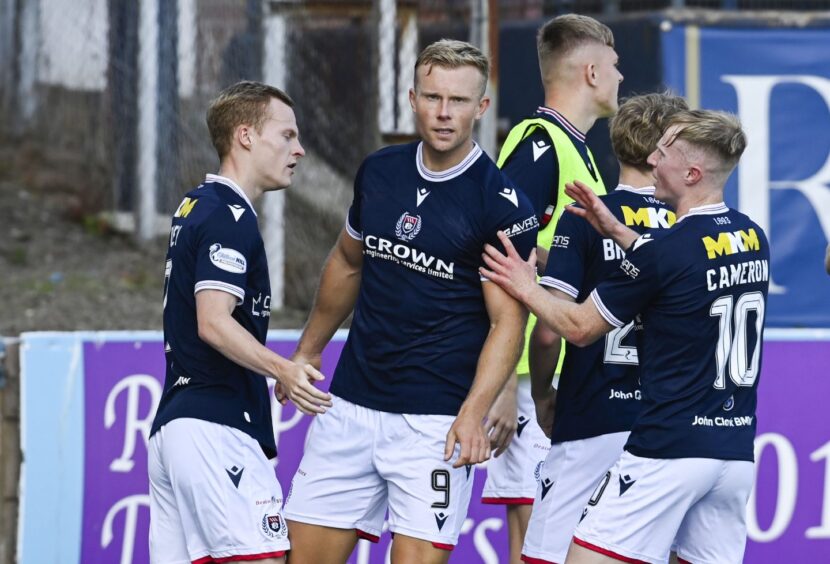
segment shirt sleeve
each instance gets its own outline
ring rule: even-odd
[[[519,144],[504,164],[502,170],[529,199],[537,218],[541,221],[549,204],[555,208],[558,183],[558,162],[555,149],[546,131],[540,128],[523,140]]]
[[[503,231],[507,234],[520,256],[526,259],[535,247],[539,223],[530,203],[525,195],[508,182],[499,190],[499,194],[492,196],[495,201],[491,203],[485,224],[486,234],[486,242],[504,252],[504,248],[498,237],[498,231]],[[485,266],[482,258],[479,265]],[[508,178],[502,178],[507,182]]]
[[[225,205],[216,209],[206,221],[202,223],[197,240],[195,267],[195,281],[194,294],[207,289],[224,291],[235,296],[239,305],[243,302],[248,274],[248,265],[251,264],[257,243],[261,241],[252,213],[238,223]]]
[[[564,213],[557,224],[549,253],[545,271],[539,283],[544,286],[557,289],[577,300],[584,278],[588,251],[591,246],[590,236],[594,229],[585,229],[590,227],[586,221],[569,213]]]
[[[347,215],[346,226],[347,233],[353,238],[360,241],[363,241],[363,231],[361,219],[361,214],[362,184],[364,175],[365,161],[363,162],[355,177],[353,192],[353,199]]]
[[[661,245],[646,234],[637,239],[614,272],[594,289],[590,296],[602,317],[610,324],[616,327],[622,327],[634,319],[636,315],[645,310],[648,304],[662,287],[659,268],[660,262],[659,253]]]

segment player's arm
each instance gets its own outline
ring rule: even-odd
[[[450,460],[456,443],[460,444],[461,452],[454,464],[456,468],[466,464],[475,464],[488,459],[490,455],[490,445],[484,427],[483,421],[495,398],[516,365],[521,352],[524,328],[527,320],[527,311],[521,304],[496,285],[483,281],[482,286],[486,308],[490,321],[490,328],[478,360],[476,372],[471,388],[448,434],[445,449],[445,460]]]
[[[324,380],[324,376],[310,364],[297,364],[277,354],[261,344],[241,325],[231,316],[237,304],[237,296],[220,290],[206,289],[196,292],[196,308],[199,338],[235,363],[254,372],[276,379],[280,384],[283,391],[299,410],[310,415],[325,412],[327,407],[331,406],[330,395],[314,387],[312,381]]]
[[[588,187],[579,181],[566,184],[565,192],[582,207],[568,206],[565,210],[585,219],[603,236],[612,238],[622,249],[627,250],[639,236],[639,234],[621,223],[610,211],[598,196]]]
[[[556,391],[553,387],[553,381],[560,356],[562,343],[562,336],[545,323],[537,323],[531,335],[529,349],[529,362],[531,381],[531,394],[535,405],[537,421],[546,436],[550,438],[552,432],[556,399]],[[573,303],[574,299],[569,295],[559,290],[548,287],[547,292],[553,297]]]
[[[535,253],[527,260],[522,259],[504,232],[500,231],[498,236],[506,251],[506,255],[491,245],[486,245],[484,258],[487,268],[480,269],[482,275],[496,283],[513,297],[525,304],[532,313],[567,340],[577,346],[587,346],[613,328],[600,314],[592,299],[579,304],[573,303],[552,296],[536,282]]]
[[[336,331],[352,311],[356,301],[361,281],[361,273],[363,258],[363,246],[362,241],[353,237],[344,228],[325,263],[311,313],[299,341],[295,355],[295,360],[301,359],[319,367],[322,352]]]
[[[517,397],[518,385],[518,374],[513,370],[487,414],[485,431],[490,438],[490,445],[493,457],[497,457],[504,453],[510,444],[518,427],[517,417],[518,413]]]

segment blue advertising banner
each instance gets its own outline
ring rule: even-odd
[[[21,339],[21,422],[24,463],[21,471],[18,560],[21,564],[147,564],[149,516],[147,452],[150,425],[161,395],[164,373],[163,341],[161,332],[110,332],[102,333],[27,333]],[[830,330],[773,331],[767,331],[758,405],[758,434],[755,444],[757,482],[747,512],[748,542],[744,561],[750,564],[829,561],[830,555],[830,428],[826,425],[825,405],[830,389],[825,367],[830,356]],[[503,507],[479,503],[486,472],[476,471],[472,503],[451,561],[467,564],[507,562],[507,529]],[[275,470],[285,493],[299,464],[310,419],[292,407],[273,404],[273,421],[280,457]],[[388,561],[390,534],[383,534],[378,544],[361,541],[347,564],[381,564]],[[298,333],[285,331],[269,334],[269,347],[286,356],[294,349]],[[342,332],[324,352],[322,371],[331,375],[344,342]]]
[[[830,28],[791,29],[700,27],[693,25],[673,25],[664,21],[661,41],[663,74],[666,86],[685,95],[694,107],[732,111],[740,117],[748,138],[748,146],[737,171],[727,184],[726,203],[747,214],[765,230],[771,243],[771,277],[767,325],[778,327],[830,327],[830,281],[823,267],[824,250],[830,236],[830,71]]]

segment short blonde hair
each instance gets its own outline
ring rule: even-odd
[[[577,48],[588,43],[596,43],[614,48],[614,37],[610,28],[593,18],[587,16],[575,14],[567,14],[553,18],[542,26],[537,33],[537,52],[541,69],[544,77],[546,67],[552,62],[562,58]]]
[[[686,100],[682,97],[667,92],[638,95],[625,99],[614,116],[610,120],[610,137],[613,151],[620,164],[631,166],[643,171],[652,169],[646,160],[654,150],[672,118],[680,112],[689,109]]]
[[[726,112],[710,110],[687,110],[677,113],[670,121],[668,127],[678,126],[679,130],[669,144],[679,139],[684,141],[700,149],[719,160],[721,164],[721,171],[727,174],[731,172],[737,164],[747,145],[747,140],[739,119],[736,115]]]
[[[230,152],[234,130],[241,125],[250,125],[260,132],[263,124],[268,116],[268,106],[272,98],[278,99],[290,107],[294,106],[293,100],[281,89],[260,82],[248,81],[240,81],[220,92],[218,96],[211,102],[207,111],[206,119],[212,142],[221,161]]]
[[[417,90],[417,69],[421,66],[438,66],[443,68],[452,69],[467,66],[472,66],[480,72],[482,80],[480,95],[483,96],[486,88],[489,75],[490,65],[488,58],[477,48],[471,44],[463,41],[447,39],[442,39],[429,45],[420,52],[415,64],[415,78],[414,82]],[[427,74],[432,70],[427,69]]]

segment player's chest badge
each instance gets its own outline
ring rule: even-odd
[[[420,231],[422,226],[422,221],[420,215],[412,215],[405,211],[396,222],[395,233],[398,238],[404,241],[410,241],[416,237]]]

